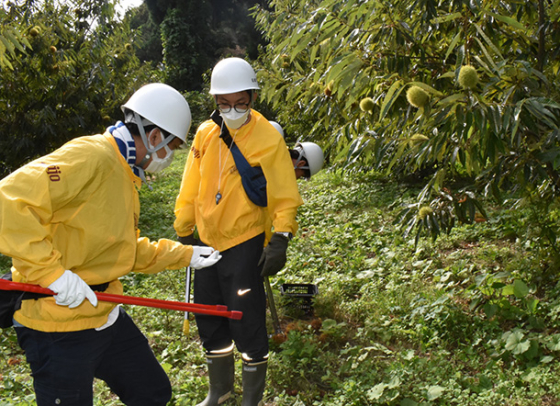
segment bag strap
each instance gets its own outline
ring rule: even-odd
[[[242,179],[242,183],[245,191],[250,200],[255,204],[262,207],[267,207],[266,180],[261,167],[252,167],[246,159],[233,140],[226,125],[223,125],[223,119],[220,115],[217,109],[211,114],[211,118],[221,129],[220,137],[227,146],[233,157],[238,171]]]
[[[234,143],[234,142],[231,136],[227,127],[223,125],[223,119],[220,114],[218,110],[214,110],[210,117],[214,122],[215,124],[219,126],[221,130],[220,137],[229,149],[231,149],[231,148]]]

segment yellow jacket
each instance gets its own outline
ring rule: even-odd
[[[303,202],[300,196],[291,159],[283,138],[260,113],[251,109],[251,120],[237,130],[230,129],[230,134],[251,166],[261,166],[267,181],[267,194],[268,204],[266,208],[260,207],[251,202],[245,192],[232,155],[223,140],[219,138],[220,129],[213,121],[209,120],[201,124],[196,133],[186,164],[179,194],[176,201],[174,226],[178,236],[186,236],[192,234],[196,224],[201,240],[219,251],[223,251],[248,240],[270,229],[271,220],[275,231],[296,233],[297,229],[296,217],[297,209]],[[222,196],[220,202],[216,205],[216,196],[219,191]]]
[[[138,221],[140,208],[137,188],[141,187],[141,181],[133,172],[122,156],[112,136],[108,133],[74,139],[59,149],[24,166],[0,181],[0,252],[13,258],[13,281],[31,283],[47,287],[67,270],[75,271],[89,286],[110,282],[107,293],[122,294],[123,290],[118,278],[131,272],[156,273],[168,268],[177,269],[188,265],[192,254],[192,248],[170,240],[151,242],[146,238],[139,238]],[[16,312],[14,318],[23,325],[41,331],[74,331],[99,327],[106,323],[108,315],[116,304],[101,301],[94,308],[87,299],[75,309],[57,305],[52,297],[35,300],[24,300],[20,311]]]

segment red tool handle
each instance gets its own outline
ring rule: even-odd
[[[207,305],[181,302],[121,295],[111,294],[99,292],[95,292],[99,300],[109,302],[136,305],[173,310],[176,310],[201,314],[220,316],[236,320],[242,319],[242,312],[238,311],[228,311],[227,306],[221,305]],[[21,291],[51,295],[56,295],[52,290],[36,285],[21,283],[0,279],[0,290],[12,290]]]

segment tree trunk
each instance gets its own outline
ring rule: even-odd
[[[542,72],[545,62],[546,51],[545,46],[545,29],[546,15],[545,11],[544,0],[539,0],[538,4],[539,20],[539,25],[538,36],[539,40],[538,59],[538,71]]]

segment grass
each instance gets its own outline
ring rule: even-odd
[[[556,405],[560,403],[558,376],[560,298],[557,275],[535,248],[540,241],[512,238],[511,229],[523,221],[524,211],[508,212],[494,208],[487,222],[460,225],[434,242],[423,239],[416,251],[413,240],[403,238],[393,223],[402,203],[414,197],[415,191],[372,174],[348,174],[324,171],[309,182],[302,181],[299,187],[305,202],[298,212],[299,232],[290,245],[287,267],[271,280],[284,335],[272,335],[266,401],[267,405],[462,405],[507,406]],[[148,337],[156,354],[171,378],[174,392],[171,405],[195,405],[205,397],[207,384],[204,359],[193,320],[189,338],[182,335],[183,313],[129,306],[127,310]],[[154,190],[142,188],[141,232],[151,238],[175,238],[172,226],[174,198],[177,194],[186,153],[180,153],[173,165],[151,183]],[[12,329],[0,331],[0,405],[33,405],[32,380]],[[184,298],[184,269],[150,276],[134,274],[123,277],[126,294],[176,300]],[[318,285],[319,293],[314,302],[315,317],[307,318],[279,291],[282,283],[308,283]],[[102,382],[95,382],[96,405],[121,405]],[[240,362],[237,358],[236,397],[229,404],[240,404]],[[4,271],[9,266],[4,257],[1,267]]]

